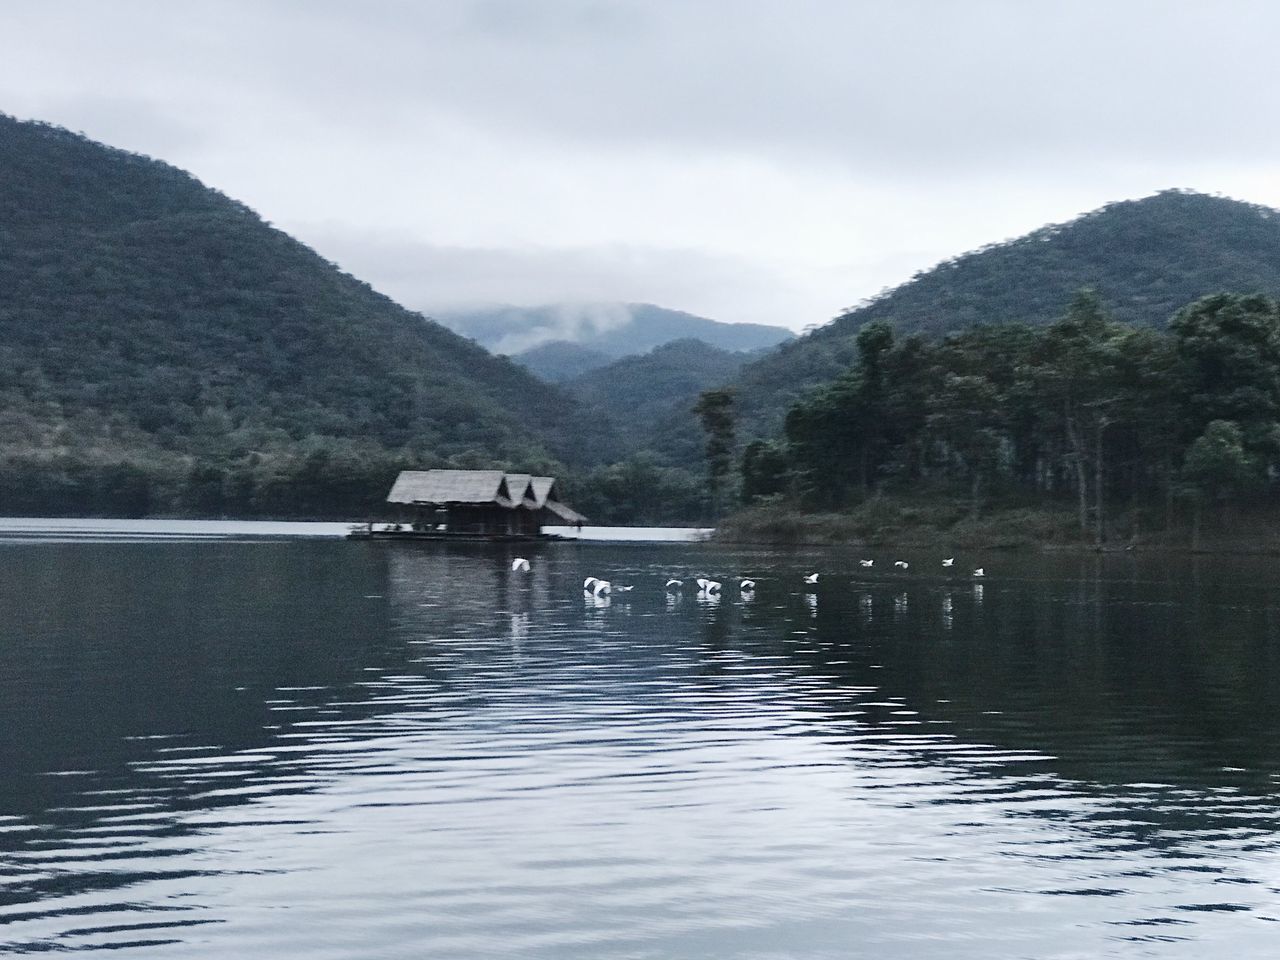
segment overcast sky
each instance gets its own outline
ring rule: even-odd
[[[5,0],[0,5],[0,111],[54,122],[182,166],[407,305],[426,310],[469,302],[646,301],[714,317],[805,327],[947,256],[1121,199],[1180,185],[1280,207],[1280,130],[1274,105],[1280,89],[1280,5],[1265,2],[884,0],[880,2],[711,0],[446,0],[217,0]]]

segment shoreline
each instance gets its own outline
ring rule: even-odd
[[[1075,514],[1057,507],[1018,507],[991,510],[976,518],[946,502],[900,502],[886,498],[869,501],[848,512],[805,512],[777,504],[751,507],[725,518],[712,538],[715,543],[783,547],[839,547],[873,549],[889,548],[914,549],[937,547],[947,550],[972,549],[1074,554],[1143,554],[1280,556],[1280,511],[1259,511],[1240,518],[1225,529],[1220,527],[1204,532],[1198,544],[1193,545],[1191,527],[1179,525],[1145,534],[1138,532],[1100,544],[1079,537]]]

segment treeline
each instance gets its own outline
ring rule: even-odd
[[[1095,293],[1079,293],[1061,319],[1044,328],[1028,325],[979,326],[935,342],[916,335],[900,339],[888,323],[870,323],[857,334],[858,358],[847,373],[790,408],[782,440],[750,442],[739,465],[743,501],[786,499],[812,510],[840,510],[885,491],[929,490],[965,499],[974,514],[996,501],[1053,499],[1071,504],[1081,536],[1100,541],[1133,535],[1141,519],[1166,525],[1185,510],[1197,534],[1207,507],[1225,514],[1245,496],[1274,494],[1280,474],[1280,305],[1270,297],[1220,294],[1198,300],[1176,313],[1166,331],[1132,327],[1110,319]]]

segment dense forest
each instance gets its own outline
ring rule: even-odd
[[[0,513],[32,514],[362,515],[380,500],[396,470],[407,465],[490,465],[561,472],[616,460],[613,438],[577,402],[511,362],[381,296],[233,201],[167,164],[103,146],[64,130],[0,116]]]
[[[1055,504],[1071,508],[1075,537],[1101,543],[1167,527],[1178,515],[1188,519],[1197,540],[1205,517],[1221,518],[1243,499],[1273,490],[1280,475],[1280,304],[1265,295],[1216,294],[1177,310],[1166,331],[1116,322],[1093,291],[1085,291],[1050,325],[985,324],[936,340],[915,333],[903,337],[883,321],[866,324],[857,333],[858,360],[845,374],[789,409],[779,440],[751,442],[742,453],[741,493],[746,503],[788,502],[808,511],[845,510],[888,493],[922,494],[978,516],[992,503]]]
[[[784,413],[808,390],[840,375],[857,356],[856,337],[861,327],[877,321],[890,323],[903,335],[919,333],[936,338],[974,326],[1019,323],[1042,326],[1053,322],[1077,290],[1091,287],[1108,304],[1115,321],[1135,326],[1163,328],[1177,310],[1198,298],[1222,291],[1257,292],[1280,296],[1280,211],[1219,197],[1173,189],[1139,200],[1112,203],[1067,223],[1047,226],[1014,240],[991,245],[944,262],[848,310],[831,322],[746,366],[736,383],[739,416],[747,433],[772,434],[781,429]]]

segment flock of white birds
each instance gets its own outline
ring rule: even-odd
[[[634,590],[634,585],[615,585],[609,581],[595,577],[587,577],[583,583],[584,596],[599,598],[610,597],[614,592],[623,593]],[[699,576],[696,580],[699,595],[705,597],[719,596],[723,588],[722,583]],[[740,593],[748,599],[753,595],[757,583],[751,579],[742,579],[739,584]],[[511,563],[512,572],[530,572],[531,566],[529,559],[517,557]],[[665,589],[667,593],[677,593],[683,590],[684,581],[675,578],[666,580]],[[806,585],[817,586],[820,574],[815,572],[804,576],[803,580]],[[897,559],[892,566],[903,571],[909,569],[909,562]],[[876,562],[872,559],[863,559],[858,562],[862,568],[872,568]],[[955,557],[942,559],[942,565],[945,569],[954,567]],[[978,567],[972,571],[972,578],[983,578],[985,574],[984,568]]]

